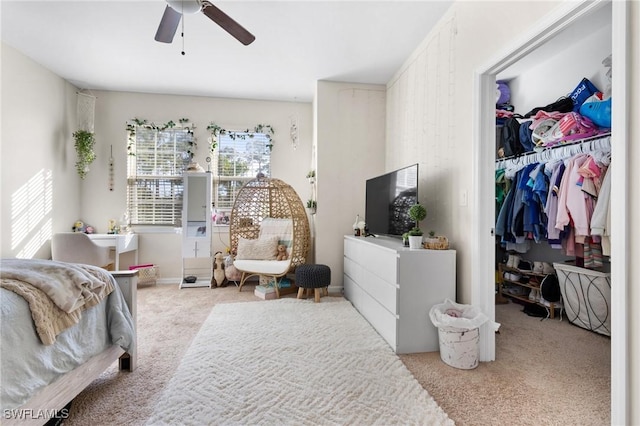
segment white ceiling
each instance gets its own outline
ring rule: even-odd
[[[166,4],[163,0],[133,1],[2,1],[0,5],[2,40],[81,89],[127,91],[255,99],[312,101],[316,80],[325,80],[380,84],[386,84],[449,7],[453,0],[432,1],[241,1],[211,0],[214,4],[256,36],[256,41],[245,47],[201,13],[184,16],[184,57],[179,28],[172,44],[157,43],[154,36]]]

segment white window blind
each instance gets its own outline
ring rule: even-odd
[[[270,177],[270,152],[271,139],[264,133],[230,132],[218,136],[218,147],[214,157],[215,161],[214,170],[215,188],[214,201],[217,208],[232,208],[237,193],[246,182],[256,177],[260,173]]]
[[[128,160],[127,203],[130,220],[132,225],[156,225],[179,226],[181,217],[183,188],[183,171],[191,160],[188,153],[194,142],[193,133],[187,129],[179,128],[169,128],[163,130],[146,126],[136,126],[132,147]]]

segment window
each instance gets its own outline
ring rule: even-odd
[[[218,136],[218,147],[216,151],[214,169],[215,189],[214,200],[216,208],[223,209],[229,209],[233,207],[236,195],[243,185],[248,181],[256,177],[260,172],[266,176],[270,176],[270,157],[271,139],[268,134],[249,132],[226,132]]]
[[[129,152],[128,161],[127,204],[130,221],[132,225],[151,225],[180,226],[182,206],[183,184],[182,173],[190,161],[194,140],[192,131],[187,128],[161,128],[145,125],[129,125]]]

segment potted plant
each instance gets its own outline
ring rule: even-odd
[[[433,242],[437,242],[438,240],[438,239],[435,234],[435,231],[431,230],[430,232],[429,230],[428,236],[425,241],[425,243]]]
[[[315,214],[316,213],[317,205],[317,201],[313,200],[314,199],[309,199],[307,202],[306,207],[307,211],[311,214]]]
[[[75,140],[75,147],[77,155],[76,168],[81,179],[84,179],[89,169],[89,165],[95,160],[96,156],[93,149],[95,144],[95,137],[93,133],[85,130],[79,130],[73,133],[73,136]]]
[[[410,246],[409,245],[409,234],[410,233],[406,232],[402,234],[403,245],[406,247]]]
[[[308,180],[310,184],[316,183],[315,182],[315,177],[316,175],[315,170],[312,170],[307,173],[306,177]]]
[[[423,231],[419,227],[419,222],[425,219],[427,214],[425,207],[419,204],[415,204],[409,209],[408,214],[411,219],[415,222],[415,226],[409,231],[409,248],[414,249],[422,248],[422,241]]]

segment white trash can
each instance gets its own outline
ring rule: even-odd
[[[453,367],[461,369],[472,369],[478,367],[479,353],[479,327],[489,319],[478,309],[470,305],[457,304],[446,298],[444,303],[433,306],[429,313],[431,321],[438,329],[440,354],[442,361]]]

